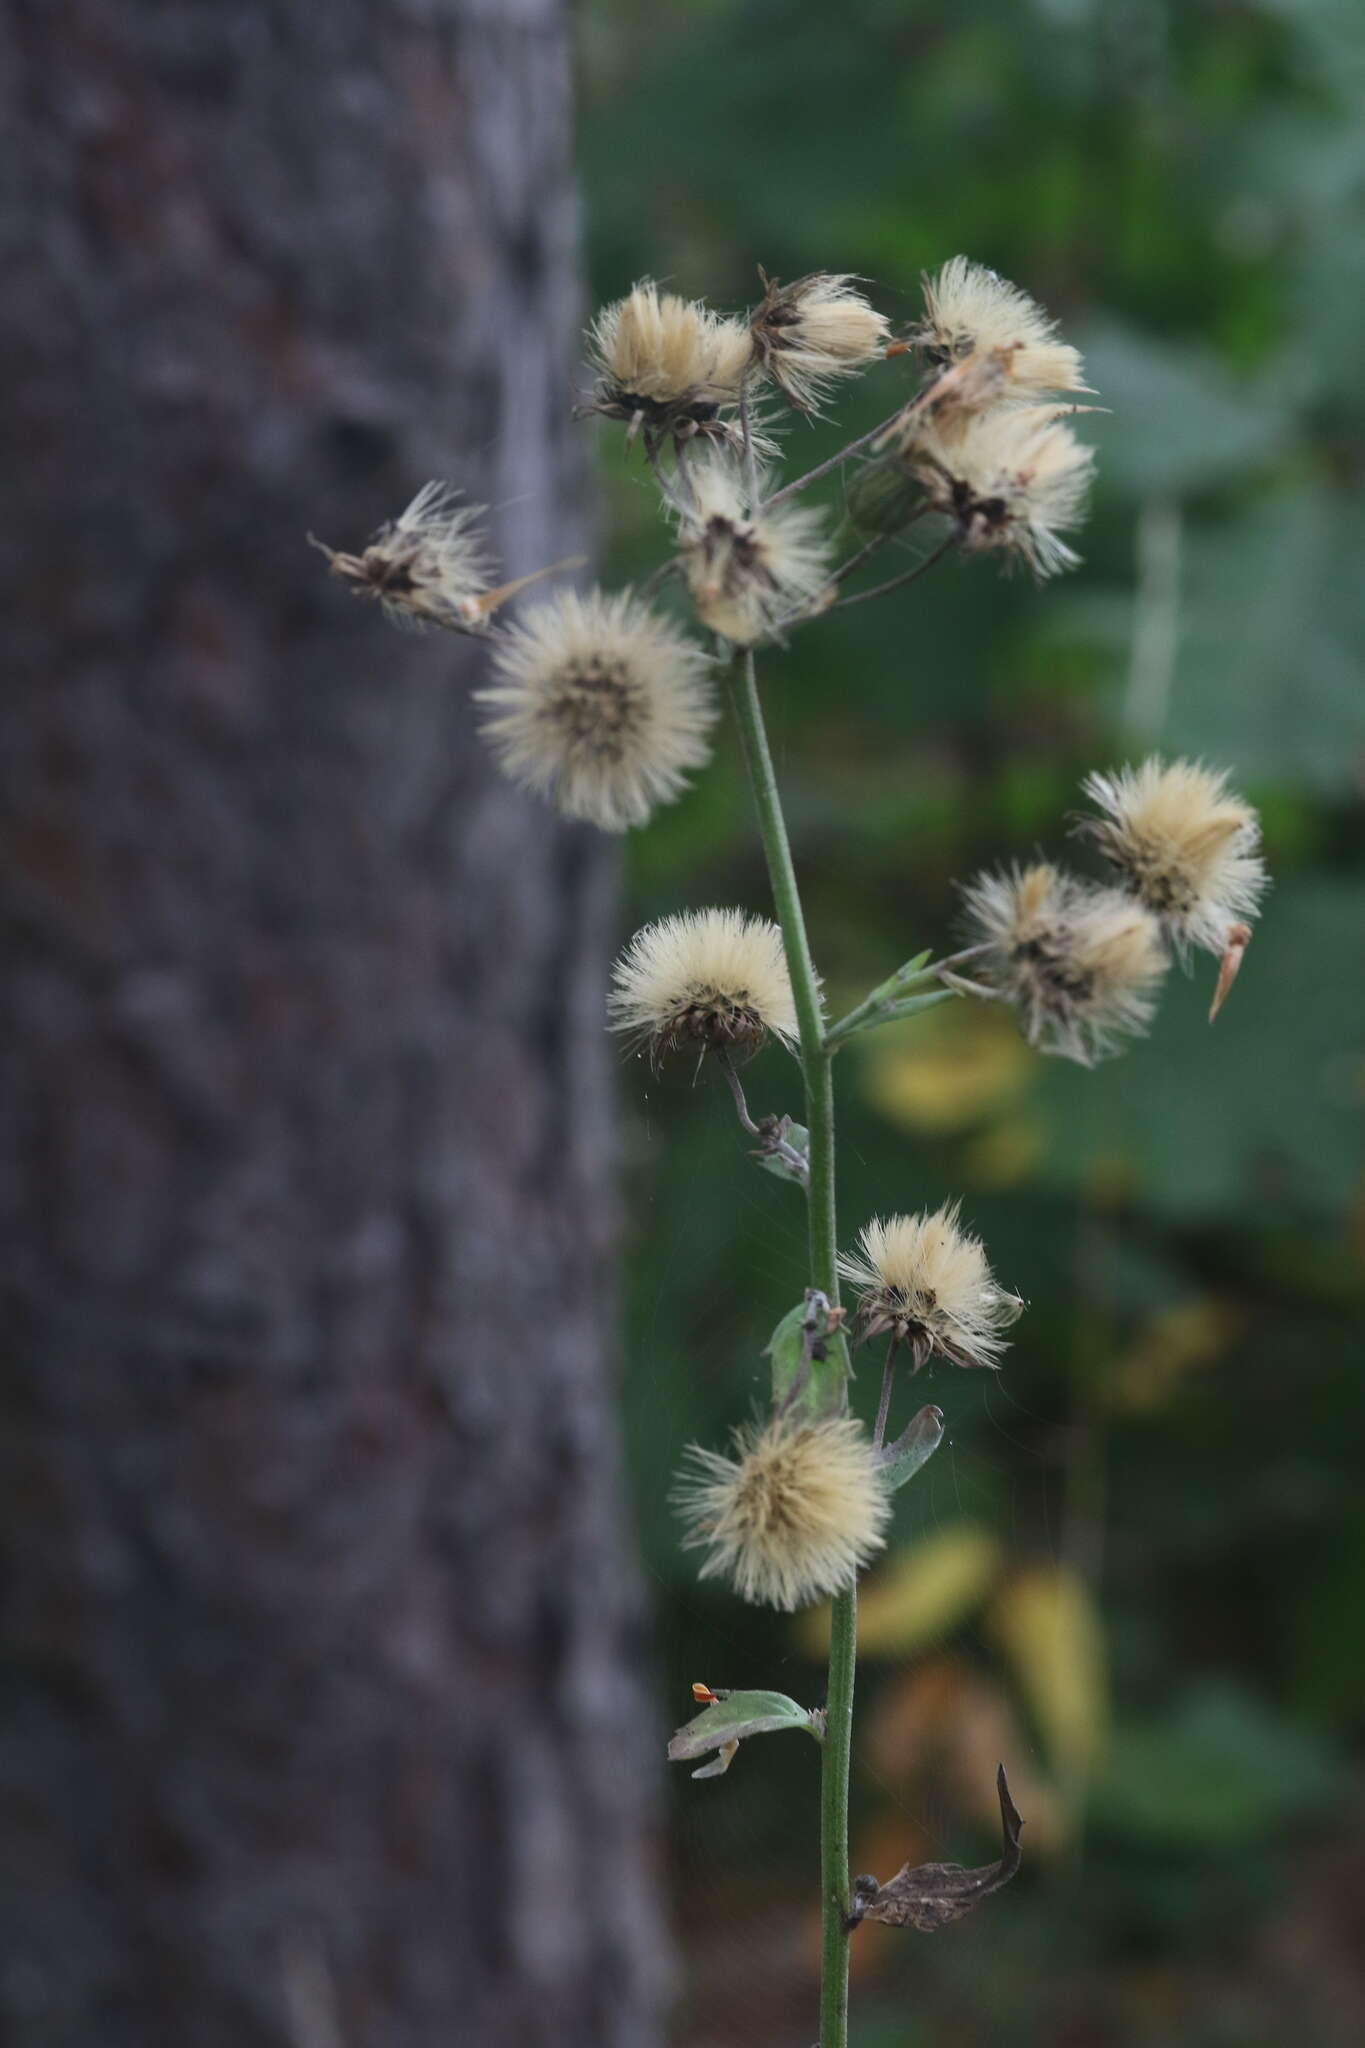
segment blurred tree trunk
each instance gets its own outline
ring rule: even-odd
[[[601,1006],[611,882],[600,840],[561,826],[495,778],[471,733],[465,693],[480,669],[462,642],[400,637],[330,581],[304,530],[351,546],[429,476],[452,476],[489,503],[509,575],[565,553],[580,538],[567,416],[575,316],[563,0],[0,1],[1,224],[8,286],[0,568],[4,806],[3,1508],[10,1562],[0,1763],[0,2031],[12,2048],[532,2048],[653,2042],[661,1959],[648,1867],[653,1736],[641,1707],[607,1378],[607,1089]]]

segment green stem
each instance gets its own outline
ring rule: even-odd
[[[734,701],[797,1012],[809,1134],[810,1282],[838,1304],[837,1243],[834,1170],[834,1113],[831,1056],[825,1044],[821,1002],[757,687],[753,652],[746,650],[735,682]],[[828,1684],[826,1737],[822,1752],[821,1852],[822,1957],[819,2048],[846,2048],[848,2003],[848,1794],[856,1652],[856,1591],[852,1587],[834,1599]]]
[[[851,1587],[833,1599],[825,1745],[822,1752],[821,1875],[822,1944],[819,2048],[846,2048],[848,2023],[849,1781],[856,1654],[856,1587]]]

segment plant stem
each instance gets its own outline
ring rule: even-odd
[[[838,600],[825,609],[830,612],[883,596],[912,582],[933,568],[958,543],[959,535],[954,530],[926,557],[914,567],[866,590],[855,593]]]
[[[825,1046],[821,1002],[757,687],[753,652],[746,649],[735,680],[734,701],[797,1012],[809,1134],[808,1209],[811,1283],[838,1306],[837,1241],[834,1171],[834,1113],[831,1057]],[[846,2048],[848,2000],[848,1791],[856,1653],[856,1591],[852,1586],[833,1600],[825,1743],[822,1752],[821,1844],[822,1949],[819,2048]]]
[[[854,439],[837,452],[770,496],[762,507],[765,511],[801,492],[847,460],[890,428],[899,419],[904,408],[899,408],[896,412],[862,435]]]

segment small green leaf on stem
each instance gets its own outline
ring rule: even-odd
[[[809,1174],[808,1164],[809,1132],[805,1127],[783,1116],[779,1121],[771,1148],[761,1144],[755,1154],[760,1167],[776,1176],[793,1182],[804,1189],[808,1186]]]
[[[936,990],[895,1000],[888,1003],[871,1022],[882,1023],[894,1021],[909,1017],[936,1006],[942,1002],[957,999],[961,992],[957,988],[945,987]]]
[[[884,1484],[891,1490],[899,1489],[919,1471],[941,1444],[944,1432],[943,1412],[935,1406],[929,1405],[919,1410],[898,1438],[879,1454],[880,1473]]]
[[[775,1407],[794,1406],[799,1400],[813,1415],[831,1412],[840,1405],[844,1383],[849,1375],[847,1343],[842,1330],[843,1311],[831,1308],[827,1297],[817,1289],[809,1289],[802,1301],[786,1314],[776,1328],[765,1351],[772,1365],[772,1398]]]
[[[717,1751],[710,1762],[691,1774],[697,1779],[722,1775],[728,1768],[740,1741],[755,1735],[801,1728],[819,1742],[823,1737],[821,1710],[807,1710],[783,1693],[763,1691],[718,1693],[704,1711],[676,1732],[668,1745],[668,1758],[673,1761],[687,1761]]]

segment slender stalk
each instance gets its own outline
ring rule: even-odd
[[[926,557],[914,567],[866,590],[855,593],[838,600],[826,609],[831,612],[880,597],[912,582],[930,570],[957,544],[959,536],[954,530]]]
[[[901,415],[904,408],[898,408],[896,412],[862,435],[847,444],[837,452],[773,494],[766,502],[763,509],[767,510],[801,492],[847,460],[889,429]]]
[[[825,1046],[820,998],[758,692],[752,650],[746,650],[736,677],[734,702],[797,1010],[809,1140],[808,1209],[811,1283],[838,1306],[832,1064]],[[856,1662],[856,1589],[851,1587],[833,1600],[821,1798],[821,1900],[822,1932],[819,2048],[847,2048],[848,1994],[848,1810],[853,1698]]]
[[[894,1332],[889,1340],[884,1365],[879,1404],[873,1438],[874,1448],[880,1450],[884,1444],[895,1374],[895,1365],[898,1340]]]

